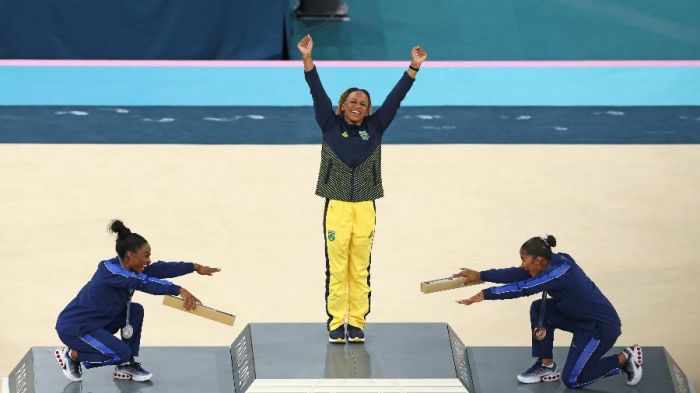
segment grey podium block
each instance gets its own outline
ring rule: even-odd
[[[548,393],[569,391],[562,382],[522,384],[515,377],[534,362],[529,347],[465,347],[450,327],[443,323],[377,323],[366,326],[366,344],[328,344],[325,323],[254,323],[247,326],[230,347],[143,347],[138,360],[155,375],[151,381],[144,383],[112,379],[113,366],[84,370],[84,381],[69,382],[56,364],[53,347],[32,347],[9,376],[10,393],[160,393],[205,392],[242,393],[247,391],[256,379],[283,383],[305,380],[333,380],[352,381],[375,380],[445,380],[461,391],[460,383],[469,393],[540,392]],[[696,393],[694,386],[670,355],[663,347],[648,347],[644,346],[644,375],[640,384],[629,388],[623,375],[604,379],[586,387],[585,392]],[[554,351],[556,361],[563,366],[569,348],[557,347]],[[621,348],[614,348],[610,353],[618,353]]]
[[[154,375],[150,382],[137,382],[113,379],[112,374],[114,366],[109,366],[89,369],[83,371],[83,381],[71,382],[65,377],[54,359],[54,347],[32,347],[9,376],[10,393],[136,393],[225,392],[234,392],[230,352],[228,347],[142,347],[137,360]]]
[[[245,392],[256,379],[346,379],[351,378],[374,379],[459,379],[469,391],[473,391],[468,362],[464,346],[448,325],[444,323],[378,323],[368,324],[365,331],[366,344],[333,344],[328,342],[328,333],[324,323],[254,323],[247,326],[231,347],[236,392]]]
[[[522,384],[516,379],[517,375],[531,366],[534,362],[530,347],[468,347],[467,354],[471,360],[472,376],[478,393],[501,393],[505,392],[526,393],[540,393],[573,392],[559,381],[554,382],[531,384]],[[601,393],[605,392],[664,393],[694,393],[693,385],[663,347],[649,347],[643,346],[644,353],[643,378],[637,386],[627,386],[625,374],[606,378],[585,387],[582,391]],[[561,371],[568,353],[568,347],[555,347],[554,352],[554,357]],[[613,348],[608,355],[621,352],[623,348]]]

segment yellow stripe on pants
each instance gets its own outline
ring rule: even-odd
[[[328,330],[333,330],[343,325],[347,319],[348,324],[364,329],[365,319],[370,310],[370,281],[369,273],[372,247],[375,225],[375,210],[374,201],[349,202],[327,199],[324,217],[324,223],[326,254],[326,306],[328,317]]]

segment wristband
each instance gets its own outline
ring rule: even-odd
[[[409,65],[408,68],[415,71],[416,72],[417,72],[421,69],[418,67],[419,68],[415,67],[411,66],[413,65]]]

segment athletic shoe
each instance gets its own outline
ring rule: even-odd
[[[344,344],[346,341],[345,333],[345,329],[343,325],[329,332],[329,342],[332,343]]]
[[[348,338],[348,342],[353,343],[364,343],[365,341],[365,336],[363,330],[357,327],[350,325],[348,325],[347,334]]]
[[[521,382],[530,384],[532,383],[558,381],[560,377],[560,373],[555,362],[549,367],[542,365],[541,360],[538,360],[534,365],[524,372],[517,376],[517,379]]]
[[[130,379],[137,382],[142,382],[150,380],[152,377],[152,373],[148,371],[141,367],[141,364],[132,360],[130,362],[116,366],[113,375],[114,378],[119,379],[129,380]]]
[[[642,349],[639,345],[635,344],[635,345],[625,348],[624,352],[627,357],[626,363],[624,369],[627,375],[627,385],[633,386],[639,383],[642,377],[642,373],[643,353]]]
[[[80,362],[73,360],[70,356],[70,349],[66,346],[55,349],[55,357],[58,363],[61,368],[63,373],[69,380],[74,381],[82,381],[82,370]]]

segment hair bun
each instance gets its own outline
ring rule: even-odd
[[[553,235],[547,234],[546,237],[546,242],[550,248],[554,248],[555,247],[557,243],[556,239]]]
[[[112,220],[112,221],[109,226],[109,230],[114,233],[117,233],[119,239],[123,238],[131,234],[131,230],[125,226],[123,222],[117,219]]]

